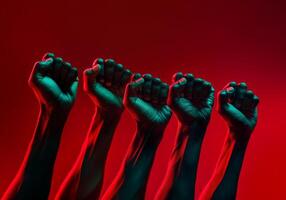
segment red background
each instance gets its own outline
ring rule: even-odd
[[[149,72],[169,82],[172,74],[178,71],[193,73],[212,82],[217,91],[231,80],[247,82],[260,98],[259,121],[248,147],[239,183],[238,200],[268,199],[285,199],[286,162],[285,157],[286,149],[285,118],[285,78],[286,50],[285,1],[213,1],[209,0],[199,1],[188,0],[166,1],[134,1],[128,0],[120,1],[96,1],[88,0],[79,2],[74,0],[57,1],[53,0],[47,1],[29,0],[31,1],[1,1],[0,14],[1,27],[0,36],[1,47],[0,114],[0,194],[2,194],[18,170],[33,132],[37,118],[39,109],[37,102],[27,84],[27,80],[33,64],[37,60],[47,51],[51,51],[78,66],[80,72],[92,63],[95,57],[111,57],[122,63],[133,71],[144,73]],[[81,84],[75,106],[64,131],[55,169],[50,200],[53,198],[59,186],[78,155],[93,113],[93,104],[83,92]],[[203,189],[211,175],[223,143],[226,130],[224,122],[214,110],[212,118],[202,149],[197,182],[197,195]],[[125,113],[115,137],[108,160],[104,186],[106,188],[115,175],[135,129],[134,122],[127,113]],[[147,199],[152,199],[164,175],[176,128],[176,121],[173,117],[161,144],[153,168],[148,186]]]

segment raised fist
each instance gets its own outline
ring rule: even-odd
[[[91,98],[96,104],[100,110],[107,113],[110,115],[117,114],[121,114],[124,109],[123,103],[122,101],[126,85],[130,80],[132,74],[130,70],[124,68],[122,64],[117,64],[114,60],[110,59],[104,60],[100,58],[94,61],[92,68],[89,68],[84,71],[84,90],[88,93]]]
[[[249,91],[245,83],[236,84],[235,82],[231,82],[221,91],[219,92],[218,97],[218,103],[217,108],[219,112],[222,116],[227,122],[230,128],[231,132],[236,134],[236,137],[248,138],[255,127],[257,120],[257,107],[259,100],[257,96],[250,90]]]
[[[170,94],[168,98],[168,103],[175,113],[179,120],[183,125],[192,125],[192,123],[197,122],[208,123],[211,113],[214,102],[214,89],[210,83],[199,78],[194,78],[193,74],[187,74],[183,75],[181,72],[174,74],[173,79],[173,83],[170,89]]]
[[[52,53],[48,53],[43,57],[42,61],[36,62],[33,69],[29,79],[29,83],[39,100],[41,104],[43,104],[49,108],[54,109],[66,110],[67,111],[71,108],[75,100],[78,84],[78,80],[77,69],[71,66],[71,64],[62,60],[62,58],[56,57]]]
[[[139,74],[134,74],[132,80],[132,82],[128,84],[126,90],[124,98],[124,103],[130,112],[134,117],[140,125],[149,128],[154,128],[154,130],[163,130],[166,126],[171,116],[171,110],[166,103],[168,94],[168,88],[169,90],[168,84],[164,83],[158,78],[154,78],[149,74],[145,74],[143,77]]]

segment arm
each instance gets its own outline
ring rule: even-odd
[[[16,176],[3,197],[3,199],[48,199],[53,172],[54,165],[60,142],[62,132],[69,113],[75,98],[77,87],[77,70],[71,67],[69,63],[64,63],[61,58],[54,58],[53,54],[49,54],[40,62],[36,63],[30,78],[29,82],[36,94],[41,106],[38,122],[34,134],[27,151],[23,162]],[[66,72],[65,76],[62,74],[63,68]],[[55,77],[62,77],[62,79],[58,79]],[[46,59],[48,55],[50,58]]]
[[[196,176],[201,147],[210,117],[213,104],[214,96],[213,97],[214,90],[209,82],[197,78],[195,79],[192,74],[183,75],[181,72],[174,75],[173,85],[171,86],[169,98],[168,100],[169,104],[174,111],[179,121],[179,125],[175,145],[170,159],[168,165],[168,169],[162,184],[156,196],[156,199],[194,199]]]
[[[145,194],[148,178],[154,159],[156,151],[158,146],[158,142],[151,141],[150,136],[155,133],[151,130],[149,130],[138,127],[127,154],[125,159],[115,180],[102,199],[143,199]]]
[[[83,75],[84,77],[84,89],[93,101],[96,107],[96,111],[91,122],[90,128],[85,140],[80,154],[72,169],[63,183],[57,195],[57,199],[98,199],[99,197],[103,181],[105,164],[107,159],[107,155],[111,144],[114,133],[124,109],[122,99],[124,89],[128,81],[130,80],[131,72],[123,68],[123,66],[110,59],[104,61],[98,58],[95,62],[93,67],[86,70]]]
[[[166,105],[166,101],[168,90],[168,85],[155,78],[148,74],[142,77],[138,74],[134,76],[133,82],[128,85],[125,94],[124,102],[129,111],[137,121],[137,130],[128,150],[128,152],[119,172],[118,173],[115,180],[104,195],[102,199],[106,200],[115,199],[122,199],[126,200],[137,199],[144,199],[148,179],[155,155],[157,149],[162,137],[166,126],[171,116],[171,109]]]
[[[229,131],[215,170],[211,179],[200,197],[201,200],[216,199],[224,200],[225,199],[229,200],[237,198],[236,197],[237,188],[241,169],[248,142],[257,122],[257,111],[258,97],[254,95],[252,91],[248,90],[246,84],[242,83],[238,85],[233,82],[226,86],[226,88],[219,93],[218,110],[219,112],[226,121],[229,127]]]

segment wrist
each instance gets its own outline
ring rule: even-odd
[[[204,118],[205,119],[200,118],[196,119],[197,118],[194,118],[190,120],[185,120],[185,119],[180,117],[180,118],[178,117],[179,124],[182,124],[180,125],[188,127],[195,126],[203,126],[201,127],[205,126],[204,127],[208,125],[210,120],[210,117]]]
[[[191,139],[202,140],[203,140],[208,124],[208,122],[204,122],[194,121],[191,123],[181,123],[179,120],[178,125],[178,130],[179,134],[183,135],[190,136]]]
[[[39,104],[40,102],[41,110],[42,108],[44,109],[48,112],[53,113],[51,112],[56,112],[66,114],[68,114],[71,110],[74,104],[74,101],[65,97],[65,100],[58,100],[62,97],[59,96],[57,101],[57,99],[38,98]]]
[[[241,144],[247,144],[250,138],[252,131],[243,130],[234,128],[233,127],[229,127],[229,134],[233,139],[234,140],[238,143]]]
[[[113,135],[118,124],[120,120],[120,116],[116,116],[107,114],[106,112],[102,112],[102,110],[97,107],[96,108],[92,121],[91,122],[91,123],[88,136],[88,142],[93,145],[98,140],[98,136],[99,137],[106,140],[112,139]]]
[[[145,123],[139,123],[138,121],[137,126],[136,137],[139,138],[144,139],[146,141],[150,142],[150,144],[152,144],[156,146],[160,143],[161,139],[162,139],[165,128],[166,127],[157,127],[149,125],[143,124]]]
[[[56,109],[53,107],[46,106],[45,104],[41,104],[40,106],[40,110],[37,125],[36,130],[34,134],[35,138],[34,142],[57,142],[60,140],[62,131],[66,122],[68,118],[69,112],[64,111],[60,109]]]
[[[96,107],[96,116],[97,118],[105,121],[109,121],[109,123],[115,122],[113,123],[115,123],[119,121],[123,112],[123,110],[116,110],[112,111],[106,110],[100,107]]]
[[[157,133],[163,133],[166,128],[167,124],[163,124],[151,123],[147,123],[139,121],[137,121],[137,130],[139,130],[143,132],[154,133],[154,134]]]
[[[41,115],[43,115],[49,118],[56,118],[61,119],[65,121],[67,118],[69,114],[71,109],[65,109],[60,107],[54,106],[49,106],[45,104],[41,104],[40,107],[40,111]],[[60,119],[59,121],[61,121]]]

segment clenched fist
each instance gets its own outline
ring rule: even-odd
[[[173,83],[170,89],[170,94],[168,99],[168,103],[172,109],[173,109],[181,124],[189,126],[195,122],[208,123],[211,113],[214,102],[214,89],[210,83],[204,80],[199,78],[194,78],[193,74],[187,74],[183,75],[181,72],[174,74],[173,79]]]
[[[245,139],[249,138],[250,135],[255,127],[257,120],[257,107],[259,100],[257,96],[250,90],[249,91],[245,83],[236,84],[235,82],[231,82],[221,91],[219,92],[218,97],[219,101],[217,107],[219,112],[222,116],[227,122],[231,132],[235,134],[234,136],[238,138]]]
[[[104,60],[100,58],[95,60],[92,68],[89,68],[84,71],[84,89],[102,112],[108,113],[108,115],[116,115],[121,114],[124,109],[123,103],[122,101],[124,92],[126,85],[130,80],[132,74],[130,70],[124,68],[122,64],[117,64],[114,60],[110,59]]]
[[[56,57],[55,58],[54,54],[48,53],[43,57],[42,61],[35,63],[34,67],[29,79],[29,83],[39,100],[41,104],[43,104],[49,108],[54,109],[58,109],[66,111],[70,110],[75,100],[77,90],[78,86],[78,80],[77,69],[71,66],[71,64],[62,60],[62,58]]]
[[[147,128],[151,128],[155,130],[163,130],[166,126],[171,116],[171,110],[165,101],[167,101],[168,91],[169,87],[168,84],[164,83],[158,78],[154,78],[149,74],[145,74],[143,77],[139,74],[134,74],[132,82],[127,85],[126,92],[124,98],[124,103],[128,109],[137,121],[139,125]]]

